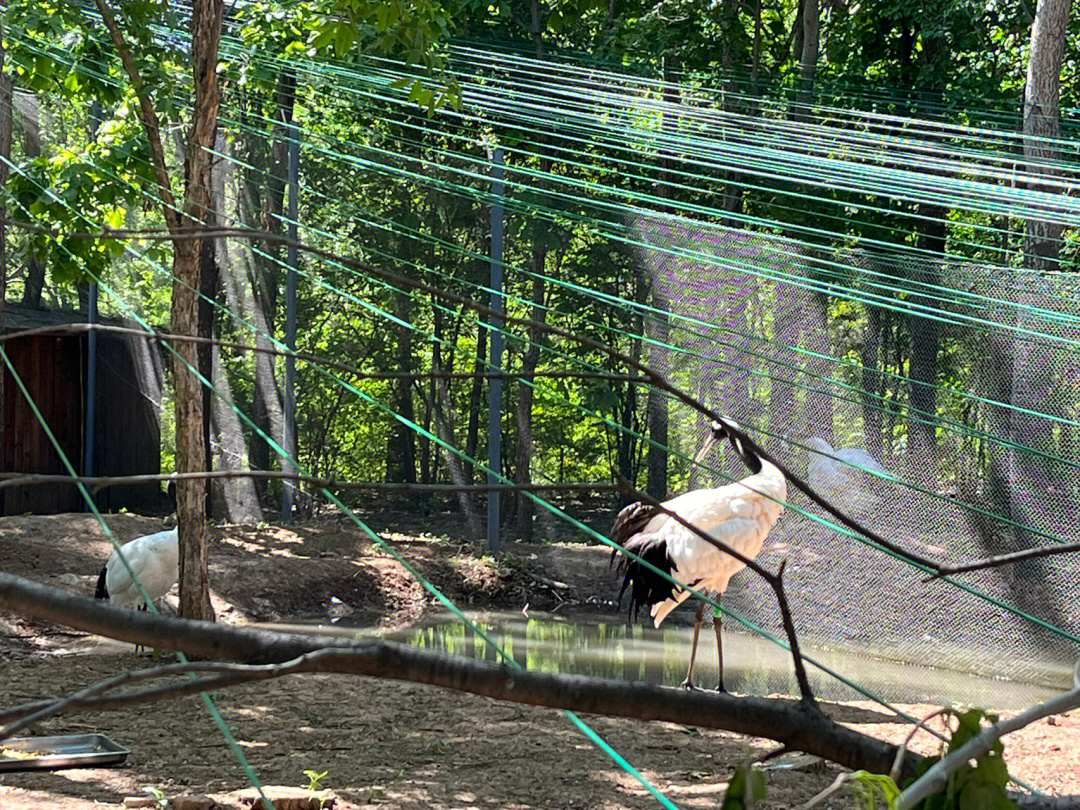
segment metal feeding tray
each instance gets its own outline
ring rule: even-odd
[[[101,734],[85,734],[12,738],[0,742],[0,772],[36,770],[54,770],[79,767],[95,767],[122,764],[126,759],[131,750],[119,745]]]

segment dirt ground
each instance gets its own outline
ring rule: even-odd
[[[224,691],[213,697],[261,779],[271,785],[301,785],[304,770],[328,771],[324,784],[337,794],[339,808],[646,808],[658,803],[555,711],[506,704],[428,687],[352,677],[302,676]],[[438,610],[433,600],[402,567],[355,528],[333,517],[293,528],[215,526],[211,562],[215,609],[226,622],[346,619],[351,624],[393,629],[411,626]],[[210,793],[224,806],[236,807],[248,781],[200,702],[194,698],[114,713],[60,718],[41,723],[35,734],[101,732],[133,749],[125,767],[0,775],[1,810],[113,808],[150,786],[167,793]],[[467,545],[418,534],[401,513],[371,522],[425,575],[458,604],[479,608],[548,611],[577,616],[608,612],[616,593],[603,549],[572,544],[514,545],[497,560],[474,555]],[[735,764],[775,748],[775,743],[721,732],[593,717],[587,721],[679,807],[717,807]],[[125,647],[0,612],[0,706],[66,692],[125,670],[147,665]],[[110,546],[93,519],[82,515],[0,518],[0,569],[89,595]],[[1080,711],[1040,722],[1007,739],[1006,756],[1012,774],[1054,795],[1080,795]],[[794,808],[836,779],[837,767],[795,757],[769,773],[767,808]],[[861,703],[829,706],[837,718],[866,733],[899,742],[909,730],[884,713]],[[108,521],[121,541],[160,528],[160,520],[119,514]],[[853,799],[841,793],[822,807],[854,808]],[[921,733],[912,747],[927,754],[934,750],[934,741]],[[934,707],[906,706],[911,715],[928,715]]]

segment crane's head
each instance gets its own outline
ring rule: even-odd
[[[725,417],[721,417],[720,421],[714,421],[711,426],[712,437],[713,441],[728,439],[737,455],[742,459],[752,474],[758,474],[762,469],[762,463],[758,455],[749,448],[743,440],[743,432],[738,423]]]

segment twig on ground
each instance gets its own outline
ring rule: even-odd
[[[949,710],[945,708],[939,708],[918,721],[898,748],[896,758],[890,771],[889,775],[894,782],[898,782],[902,764],[908,746],[915,735],[921,729],[931,731],[926,724],[932,719],[943,714]]]
[[[796,810],[811,810],[839,791],[852,776],[851,772],[843,772],[827,787],[805,803],[799,806]]]

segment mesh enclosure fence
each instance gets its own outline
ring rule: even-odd
[[[720,227],[646,219],[638,224],[642,260],[654,279],[654,299],[670,309],[666,346],[652,348],[651,363],[707,404],[739,421],[837,507],[883,536],[919,554],[949,562],[973,560],[1038,544],[1077,541],[1080,339],[1077,279],[1066,275],[1002,277],[1000,271],[969,265],[933,265],[913,259],[794,249],[781,238]],[[830,516],[790,486],[790,509],[773,531],[759,559],[773,567],[788,558],[786,582],[803,642],[906,662],[1049,686],[1067,685],[1080,633],[1080,569],[1066,554],[929,582],[921,569],[807,516]],[[981,295],[976,322],[965,321],[972,307],[944,300],[924,317],[911,311],[912,296],[866,296],[866,272],[933,280],[942,288]],[[745,572],[733,580],[723,603],[753,621],[778,631],[780,624],[775,599],[765,584]],[[671,403],[672,431],[701,438],[707,427],[699,415]],[[730,454],[709,460],[732,479],[746,476],[745,468]],[[724,479],[694,471],[689,486],[719,485]],[[971,700],[963,681],[952,681],[946,698]],[[923,369],[914,368],[921,341],[935,346]],[[845,267],[847,276],[838,284],[832,267]]]

